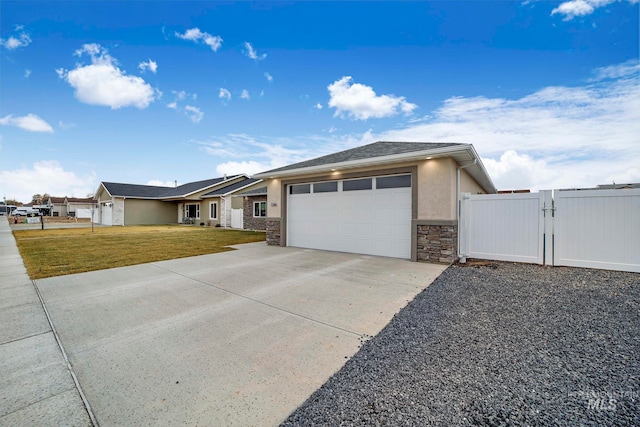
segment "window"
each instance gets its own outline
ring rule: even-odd
[[[306,194],[310,193],[310,184],[300,184],[298,185],[291,185],[289,188],[289,194]]]
[[[200,207],[199,203],[197,204],[185,204],[185,212],[184,216],[187,218],[194,218],[199,219],[200,217]]]
[[[253,202],[253,210],[254,211],[253,216],[256,217],[266,217],[267,202],[265,201],[261,201],[257,202]]]
[[[372,189],[372,178],[367,178],[365,179],[347,180],[343,181],[343,191],[369,190]]]
[[[380,177],[376,178],[376,189],[394,188],[407,187],[411,187],[411,175],[399,175],[395,176]]]
[[[331,181],[333,182],[329,182],[317,183],[313,184],[313,192],[316,193],[333,192],[337,192],[337,181]]]
[[[210,218],[208,219],[214,220],[218,219],[218,203],[216,202],[210,202],[210,208],[209,212],[210,214]]]

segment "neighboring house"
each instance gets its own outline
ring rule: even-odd
[[[255,230],[266,231],[267,203],[267,187],[263,185],[251,190],[240,193],[233,196],[234,204],[242,203],[243,223],[243,228],[249,230]]]
[[[174,223],[207,225],[213,225],[217,222],[209,219],[219,214],[209,210],[214,206],[201,197],[215,190],[248,180],[247,176],[243,174],[210,179],[189,183],[173,187],[141,185],[121,183],[101,182],[95,194],[95,198],[99,206],[99,223],[107,225],[176,224]]]
[[[253,176],[265,180],[267,191],[267,243],[272,245],[291,246],[440,262],[453,262],[457,258],[458,242],[458,200],[461,193],[495,193],[496,190],[472,144],[397,142],[377,142],[371,144],[264,172]]]
[[[86,198],[72,198],[66,197],[67,208],[67,212],[68,216],[74,216],[78,218],[92,218],[92,212],[94,216],[96,216],[97,204],[96,200],[90,197]]]
[[[67,208],[66,197],[49,197],[49,198],[46,204],[51,207],[50,210],[50,216],[58,216],[63,217],[68,215]]]
[[[236,192],[247,190],[262,182],[262,180],[251,178],[237,181],[224,186],[220,186],[213,190],[200,196],[208,206],[209,218],[209,225],[218,225],[222,227],[243,228],[243,213],[237,211],[243,209],[241,202],[234,205],[234,198],[232,197]]]

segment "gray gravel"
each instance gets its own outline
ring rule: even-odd
[[[452,266],[396,316],[380,334],[364,344],[358,353],[285,421],[283,426],[304,425],[448,425],[601,425],[640,426],[640,274],[571,268],[555,268],[509,263],[480,263],[473,266]]]

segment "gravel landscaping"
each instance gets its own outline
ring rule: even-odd
[[[394,425],[601,425],[640,426],[640,274],[573,268],[551,268],[532,265],[491,262],[451,267],[397,315],[379,335],[364,343],[360,351],[281,425]]]

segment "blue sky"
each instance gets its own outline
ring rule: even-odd
[[[241,2],[237,3],[152,1],[120,2],[1,1],[0,10],[0,197],[28,202],[35,193],[81,197],[93,192],[101,181],[167,185],[238,173],[252,173],[380,140],[473,143],[498,189],[550,189],[640,181],[640,112],[639,1],[573,0],[564,2],[534,1],[347,2]]]

